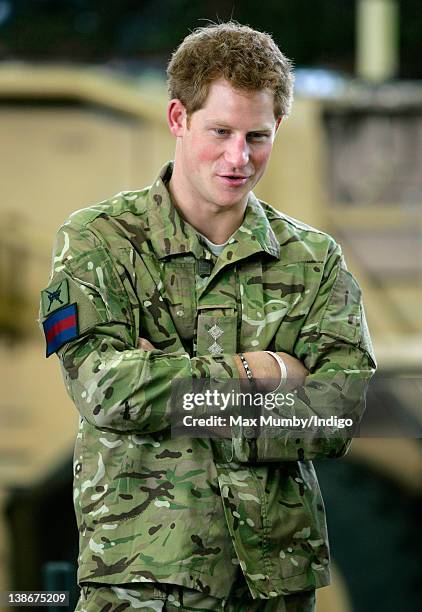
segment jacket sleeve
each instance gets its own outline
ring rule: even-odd
[[[147,351],[137,348],[138,329],[134,322],[133,306],[109,250],[96,235],[84,228],[73,227],[69,222],[58,231],[53,251],[52,270],[48,287],[42,291],[38,323],[47,340],[47,357],[54,352],[58,354],[67,391],[82,416],[91,424],[102,429],[120,432],[153,433],[171,426],[172,380],[214,377],[221,379],[237,378],[238,374],[233,356],[224,354],[214,357],[208,356],[192,358],[180,346],[173,352],[158,350]],[[58,287],[64,288],[60,303],[51,305],[50,297]],[[60,329],[67,325],[66,308],[71,309],[72,328]]]
[[[340,457],[346,453],[351,443],[351,431],[341,419],[352,419],[352,430],[356,431],[365,409],[365,395],[369,381],[376,369],[375,358],[366,322],[360,289],[353,275],[348,271],[339,246],[335,244],[327,258],[321,283],[313,303],[305,319],[295,345],[293,355],[304,363],[309,372],[305,384],[294,393],[294,403],[277,410],[275,416],[285,418],[307,419],[305,428],[293,431],[291,427],[262,427],[257,437],[247,438],[244,434],[233,440],[214,443],[216,458],[221,461],[248,462],[254,463],[313,459],[327,457]],[[337,416],[325,425],[316,418],[325,420]],[[275,346],[282,346],[282,340],[280,336]]]

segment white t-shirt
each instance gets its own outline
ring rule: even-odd
[[[198,232],[197,232],[200,237],[203,241],[207,247],[214,255],[218,257],[229,242],[231,238],[231,235],[225,243],[221,244],[216,244],[212,242],[206,237],[200,233]]]

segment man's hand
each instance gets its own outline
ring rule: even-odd
[[[152,345],[153,344],[146,339],[144,338],[139,337],[141,338],[138,338],[137,348],[138,348],[146,350],[153,350],[156,348]]]

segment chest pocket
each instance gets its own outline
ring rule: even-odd
[[[196,306],[195,275],[195,261],[187,262],[166,262],[162,269],[162,275],[167,305],[177,331],[181,339],[188,342],[192,341],[195,332]]]

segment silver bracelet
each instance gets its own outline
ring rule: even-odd
[[[287,380],[287,368],[283,360],[277,353],[270,351],[264,351],[267,353],[271,355],[277,362],[279,366],[280,370],[280,382],[276,389],[273,391],[277,391],[282,387],[283,387]]]

